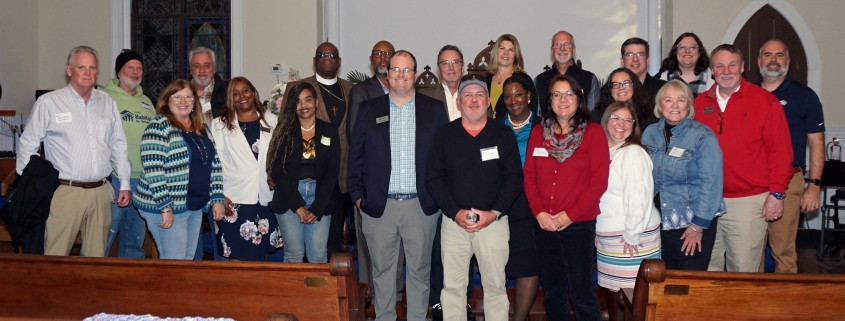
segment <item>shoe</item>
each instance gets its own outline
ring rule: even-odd
[[[397,317],[397,319],[407,319],[407,308],[406,303],[405,303],[401,301],[397,301],[395,305],[395,309]]]
[[[476,321],[476,315],[472,312],[471,307],[468,303],[467,305],[467,320],[470,321]]]
[[[443,319],[443,314],[442,307],[440,303],[437,303],[432,306],[432,321],[442,321]]]

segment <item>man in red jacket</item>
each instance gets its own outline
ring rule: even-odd
[[[711,67],[716,84],[695,99],[696,120],[705,124],[715,132],[723,152],[724,162],[724,196],[728,211],[719,221],[716,239],[711,257],[709,271],[723,271],[726,266],[728,271],[757,272],[765,244],[765,239],[768,223],[780,219],[783,214],[785,191],[793,172],[792,165],[793,154],[789,130],[783,110],[777,98],[769,92],[744,80],[741,75],[744,70],[742,53],[734,45],[724,44],[713,49],[711,56]]]

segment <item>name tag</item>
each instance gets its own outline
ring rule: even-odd
[[[322,144],[326,146],[330,146],[331,140],[330,142],[330,137],[322,136],[321,136],[321,140],[320,140]]]
[[[261,131],[263,132],[270,133],[270,128],[262,126],[261,127]]]
[[[481,157],[482,161],[486,161],[499,158],[498,149],[497,151],[497,146],[493,146],[495,147],[484,148],[480,150],[481,154]]]
[[[148,110],[152,109],[151,108],[151,106],[145,102],[141,102],[142,107]]]
[[[389,120],[389,116],[384,116],[376,118],[376,124],[380,124],[388,121]]]
[[[686,149],[676,148],[678,147],[673,147],[671,151],[669,153],[670,156],[677,157],[681,157],[683,154],[685,150]]]
[[[72,122],[72,116],[71,112],[67,112],[65,113],[61,113],[55,114],[55,117],[56,123],[61,123]]]
[[[548,150],[542,147],[535,147],[534,152],[533,150],[532,156],[537,157],[549,157],[549,155]]]
[[[704,114],[710,114],[714,112],[715,111],[715,107],[706,107],[708,108],[704,108],[703,111]]]

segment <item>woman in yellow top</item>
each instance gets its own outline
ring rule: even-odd
[[[490,54],[491,59],[486,69],[491,73],[486,78],[487,85],[489,89],[491,107],[488,112],[488,116],[499,121],[504,121],[507,110],[504,106],[503,98],[502,94],[504,81],[511,77],[519,77],[525,79],[530,88],[526,88],[530,93],[530,97],[539,97],[531,77],[523,71],[524,65],[519,43],[515,36],[508,34],[504,34],[498,38],[493,47]],[[529,110],[533,111],[535,115],[542,115],[538,101],[535,99],[529,102]]]

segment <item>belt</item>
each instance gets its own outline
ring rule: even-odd
[[[794,167],[794,171],[793,174],[801,172],[802,174],[803,172],[803,168],[799,167]]]
[[[391,193],[393,194],[388,194],[388,198],[390,199],[399,200],[404,200],[413,199],[418,197],[417,193],[404,194],[396,193]]]
[[[107,177],[97,181],[88,182],[78,181],[59,179],[60,184],[73,187],[80,187],[84,189],[88,189],[95,188],[102,186],[109,181],[109,177]]]

